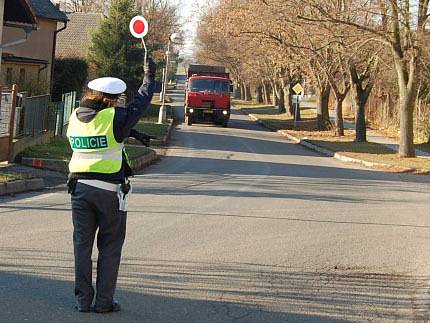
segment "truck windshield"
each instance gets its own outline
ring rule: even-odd
[[[220,80],[208,79],[193,79],[195,80],[191,80],[189,84],[189,88],[191,92],[204,92],[206,91],[216,93],[228,93],[230,88],[230,86],[229,82]]]

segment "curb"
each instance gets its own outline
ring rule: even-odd
[[[136,158],[132,160],[133,170],[138,171],[136,170],[140,170],[148,166],[158,159],[159,157],[154,150],[151,150],[149,153],[143,156]]]
[[[154,146],[162,146],[167,145],[168,141],[169,141],[172,129],[174,122],[173,118],[168,120],[169,123],[166,135],[161,139],[163,140],[158,141],[158,140],[154,142]]]
[[[44,180],[41,178],[33,178],[35,179],[30,179],[13,181],[4,183],[0,183],[0,196],[7,195],[15,194],[30,191],[39,190],[44,188],[45,187]]]
[[[21,164],[23,165],[45,170],[49,170],[56,171],[62,173],[68,173],[68,166],[69,162],[68,160],[52,159],[45,159],[29,157],[22,157],[21,160]]]
[[[259,118],[252,114],[248,114],[251,120],[255,121],[265,127],[282,135],[290,140],[307,148],[318,152],[323,155],[334,158],[343,162],[360,164],[369,168],[376,168],[391,169],[395,166],[392,165],[380,163],[371,162],[347,156],[341,154],[322,147],[316,145],[310,142],[305,139],[298,138],[292,135],[285,130],[279,130],[271,126]],[[421,171],[419,169],[402,167],[398,167],[399,172],[408,173]]]
[[[61,173],[68,174],[69,170],[68,171],[69,160],[48,159],[44,159],[28,157],[22,157],[21,162],[22,165],[29,166],[35,168],[46,170],[56,171]],[[133,169],[139,170],[155,161],[158,157],[155,151],[151,150],[150,152],[140,157],[131,160],[133,165]]]

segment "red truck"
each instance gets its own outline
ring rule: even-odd
[[[199,122],[212,122],[226,127],[230,118],[231,94],[233,86],[228,73],[224,67],[203,65],[195,65],[191,64],[188,69],[185,90],[185,122],[189,125]]]

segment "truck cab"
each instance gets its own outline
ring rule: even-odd
[[[185,120],[188,125],[199,122],[213,122],[227,127],[230,117],[231,97],[231,82],[228,75],[223,67],[206,66],[198,65],[191,65],[188,71],[188,76],[185,89]]]

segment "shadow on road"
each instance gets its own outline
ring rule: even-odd
[[[267,133],[272,131],[266,128],[255,122],[253,122],[247,119],[234,117],[236,116],[240,116],[244,117],[242,113],[236,110],[231,110],[231,115],[232,117],[229,122],[227,128],[221,127],[223,126],[216,125],[212,122],[202,122],[200,121],[192,126],[191,125],[191,129],[195,128],[196,126],[201,127],[206,127],[210,130],[230,131],[228,129],[246,130],[248,131],[265,132]],[[180,122],[183,122],[183,117],[176,119]],[[183,106],[181,112],[183,113]]]
[[[199,132],[195,131],[186,133],[186,142],[175,141],[175,147],[180,148],[184,148],[192,150],[211,150],[227,152],[240,152],[257,154],[278,155],[300,155],[308,157],[319,156],[319,155],[303,148],[297,149],[295,144],[288,143],[280,138],[271,138],[274,140],[264,139],[259,139],[237,135],[227,134],[222,134],[223,129],[212,129],[210,125],[202,125],[212,132],[205,133],[200,130]],[[192,148],[187,145],[189,142],[193,143]],[[213,132],[218,130],[218,134]],[[226,132],[229,130],[223,130]]]
[[[430,278],[396,274],[369,273],[359,268],[328,268],[312,271],[302,271],[298,268],[270,266],[248,263],[222,263],[163,260],[159,259],[129,258],[125,256],[121,268],[117,297],[123,305],[123,312],[103,316],[103,321],[110,322],[223,322],[358,322],[371,320],[386,321],[423,321],[429,318],[427,312],[430,305],[426,285]],[[27,320],[34,322],[60,321],[65,322],[95,322],[100,320],[100,316],[93,314],[77,314],[73,308],[73,263],[71,254],[52,255],[46,251],[34,249],[13,249],[1,248],[2,261],[0,268],[1,307],[0,321],[21,322]],[[30,264],[23,267],[24,262]]]
[[[403,182],[406,177],[408,182],[419,183],[430,183],[430,176],[411,175],[380,172],[371,170],[325,166],[303,164],[279,163],[267,161],[245,160],[236,160],[227,158],[223,159],[208,158],[196,156],[169,156],[164,159],[169,165],[180,165],[177,167],[156,167],[157,175],[179,175],[184,174],[230,176],[238,175],[263,176],[278,176],[278,187],[283,184],[287,189],[290,178],[317,179],[326,179],[331,181],[331,184],[337,183],[337,180],[352,180],[349,184],[362,186],[369,185],[379,185],[383,182]],[[306,184],[312,185],[312,182],[306,181]],[[347,186],[347,183],[340,184]]]

